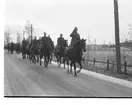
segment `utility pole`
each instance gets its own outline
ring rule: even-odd
[[[24,38],[25,31],[23,29],[23,40]]]
[[[89,52],[90,48],[89,37],[89,33],[88,36],[88,61],[89,59]]]
[[[96,39],[94,39],[94,52],[96,49]]]
[[[116,0],[114,0],[114,12],[115,26],[115,37],[116,51],[116,60],[117,72],[121,72],[121,64],[120,51],[120,43],[119,30],[119,23],[118,10],[118,1]]]
[[[89,59],[89,55],[90,45],[89,35],[90,35],[88,31],[88,58],[86,59],[88,59],[87,63],[88,63]],[[89,64],[87,64],[87,68],[89,68],[88,65]]]
[[[32,30],[33,32],[32,23],[31,25],[31,45],[32,43]]]

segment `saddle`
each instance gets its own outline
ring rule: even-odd
[[[75,41],[77,42],[71,43],[72,44],[68,47],[68,51],[73,49],[74,47],[79,41]]]

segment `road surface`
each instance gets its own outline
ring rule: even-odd
[[[132,97],[132,89],[124,87],[120,85],[97,79],[93,77],[83,74],[79,73],[77,77],[75,77],[71,74],[67,74],[66,69],[60,68],[59,68],[55,65],[51,64],[50,63],[48,68],[46,68],[42,65],[43,66],[39,66],[39,64],[34,64],[30,62],[27,60],[22,59],[20,54],[15,54],[11,55],[5,51],[4,58],[4,95],[7,96],[71,96],[76,97],[80,96],[93,97]]]

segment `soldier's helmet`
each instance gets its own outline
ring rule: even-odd
[[[76,27],[73,29],[76,31],[79,29]]]
[[[48,38],[50,38],[50,34],[49,33]]]
[[[35,35],[34,39],[37,39]]]
[[[48,33],[44,32],[44,36],[46,36],[46,34]]]
[[[60,34],[60,38],[61,37],[64,35]]]

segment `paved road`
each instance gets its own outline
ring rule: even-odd
[[[22,57],[18,54],[14,54],[12,55],[5,52],[4,57],[4,95],[7,96],[78,96],[97,97],[127,97],[131,96],[132,98],[132,89],[127,88],[119,85],[96,79],[96,78],[83,74],[79,73],[77,77],[75,77],[72,75],[67,73],[65,69],[59,68],[57,66],[50,64],[48,68],[46,68],[43,66],[39,66],[39,64],[33,64],[26,60],[20,58]]]

